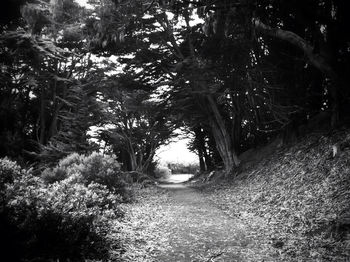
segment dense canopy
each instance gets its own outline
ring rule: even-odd
[[[240,164],[239,154],[247,150],[263,144],[278,135],[287,143],[309,130],[316,128],[334,128],[347,122],[349,94],[347,86],[349,71],[349,52],[348,7],[346,1],[334,0],[280,1],[276,0],[268,1],[241,0],[234,1],[184,0],[160,1],[122,0],[91,0],[87,9],[72,0],[4,1],[0,27],[1,85],[1,104],[0,154],[15,157],[23,161],[40,162],[50,165],[72,152],[88,152],[101,148],[115,153],[125,169],[151,172],[156,150],[176,134],[175,130],[180,128],[194,137],[188,147],[198,155],[202,171],[222,167],[229,173]]]

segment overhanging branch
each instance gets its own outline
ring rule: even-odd
[[[337,79],[337,75],[333,69],[326,60],[326,59],[319,54],[313,52],[314,48],[304,39],[298,35],[291,31],[285,30],[278,28],[273,28],[265,24],[258,19],[254,18],[252,22],[256,30],[260,31],[262,33],[288,42],[303,51],[306,56],[311,64],[316,68],[325,74],[329,77],[333,79]]]

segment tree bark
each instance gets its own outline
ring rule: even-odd
[[[198,152],[198,155],[200,167],[200,171],[202,172],[207,171],[207,168],[205,158],[205,154],[206,152],[204,135],[202,131],[200,126],[199,126],[194,129],[195,134],[196,142],[195,146]]]
[[[227,130],[223,119],[212,96],[211,95],[207,95],[208,102],[211,110],[213,114],[209,118],[209,122],[212,129],[213,135],[216,142],[216,146],[224,164],[225,171],[228,173],[235,167],[239,165],[240,162],[236,153],[233,147],[232,140],[228,131]]]
[[[200,169],[201,172],[205,172],[207,169],[205,163],[203,154],[202,150],[199,149],[198,152],[198,157]]]
[[[130,157],[131,170],[129,171],[136,171],[137,169],[137,158],[135,154],[133,153],[135,152],[128,152]]]

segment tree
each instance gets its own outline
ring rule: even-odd
[[[19,4],[21,17],[17,23],[18,27],[10,27],[16,20],[8,20],[0,37],[1,49],[1,76],[3,80],[1,88],[2,99],[1,118],[6,124],[2,126],[1,133],[4,142],[1,151],[1,155],[21,156],[27,159],[37,160],[47,154],[49,147],[51,153],[60,151],[60,154],[54,154],[49,158],[57,160],[57,158],[79,149],[79,144],[86,150],[83,144],[87,145],[87,135],[68,138],[70,134],[76,133],[85,134],[91,121],[85,121],[82,126],[77,117],[86,120],[92,112],[78,110],[78,106],[90,110],[94,89],[89,85],[83,85],[86,72],[91,69],[91,59],[84,49],[82,16],[86,14],[83,8],[71,0],[56,0],[54,1],[32,1],[28,4],[23,1]],[[73,117],[73,112],[77,114]],[[7,115],[12,115],[11,119]],[[75,123],[70,123],[74,119]]]
[[[22,111],[15,114],[14,127],[9,124],[0,132],[6,141],[4,151],[10,150],[13,138],[19,141],[37,140],[42,148],[62,140],[66,144],[88,144],[87,137],[80,141],[78,137],[64,138],[73,129],[85,134],[89,124],[70,125],[63,117],[69,112],[78,112],[77,106],[93,111],[92,118],[80,111],[79,116],[90,124],[99,122],[100,127],[112,122],[114,130],[104,132],[104,138],[115,150],[128,169],[145,169],[153,157],[158,142],[152,146],[140,129],[145,129],[148,136],[164,144],[174,126],[184,126],[196,136],[191,146],[201,160],[202,169],[212,168],[220,162],[228,175],[239,163],[239,154],[250,148],[266,142],[283,131],[288,142],[298,133],[298,127],[320,112],[332,113],[332,126],[347,115],[349,93],[345,87],[348,75],[349,57],[346,3],[334,0],[307,0],[307,6],[295,1],[285,3],[275,0],[195,1],[125,0],[117,1],[107,0],[91,1],[94,9],[90,11],[82,9],[71,0],[53,0],[27,3],[21,7],[23,20],[15,20],[20,28],[11,30],[9,21],[2,25],[1,43],[5,46],[0,53],[4,59],[1,76],[5,85],[1,92],[13,102],[12,112],[19,106]],[[117,56],[117,64],[91,66],[98,56],[108,57]],[[105,107],[104,119],[95,107],[94,99]],[[27,130],[21,134],[14,132],[20,127]],[[98,83],[104,91],[98,91],[94,83]],[[75,97],[83,98],[85,102],[81,104]],[[9,51],[14,52],[16,59],[8,55]],[[160,132],[162,124],[166,126],[164,133]]]
[[[150,168],[157,149],[163,144],[167,142],[172,135],[175,126],[170,121],[161,102],[151,98],[148,86],[141,83],[129,75],[124,75],[117,78],[109,78],[106,82],[101,90],[101,101],[105,106],[106,121],[104,122],[107,126],[101,132],[101,137],[107,144],[111,146],[112,150],[123,164],[125,170],[147,173]]]
[[[193,16],[187,11],[196,5],[187,1],[165,2],[152,1],[146,9],[137,9],[139,1],[127,1],[123,4],[117,2],[116,7],[119,11],[124,7],[122,14],[130,12],[134,14],[129,22],[123,15],[116,21],[125,21],[125,31],[123,39],[127,47],[117,50],[110,45],[105,45],[106,50],[120,54],[133,54],[131,58],[124,58],[121,62],[128,64],[127,69],[138,71],[137,75],[150,84],[168,86],[167,90],[163,96],[174,109],[184,114],[179,105],[188,108],[190,102],[195,105],[189,113],[197,112],[203,116],[195,121],[206,121],[227,173],[239,164],[238,153],[244,147],[241,142],[243,124],[253,126],[256,132],[262,126],[266,129],[271,129],[272,124],[266,125],[271,119],[277,122],[287,114],[285,109],[281,110],[274,108],[274,112],[267,110],[274,106],[274,101],[268,97],[266,88],[261,88],[252,81],[264,82],[264,75],[257,73],[256,63],[252,62],[254,55],[251,41],[247,39],[248,31],[243,24],[229,31],[219,29],[231,24],[227,22],[227,17],[233,18],[234,14],[225,12],[225,6],[215,5],[209,6],[203,14],[208,19],[204,25],[211,30],[202,29],[200,24],[192,25]],[[199,0],[196,7],[199,11],[203,6]],[[186,98],[187,104],[176,100]],[[168,13],[174,13],[172,18]],[[274,125],[276,131],[279,125]],[[179,98],[178,93],[184,94]],[[131,5],[136,9],[129,9]],[[147,12],[146,18],[143,12]],[[100,16],[101,22],[104,16]],[[191,126],[195,126],[192,120]],[[238,14],[243,17],[242,13]]]
[[[315,1],[311,0],[303,7],[292,8],[293,3],[290,3],[284,7],[277,2],[272,4],[273,9],[281,10],[279,15],[275,13],[275,20],[269,19],[267,15],[261,16],[253,17],[253,24],[256,30],[267,36],[270,36],[287,42],[291,45],[303,52],[306,58],[306,63],[308,63],[318,70],[323,74],[324,81],[330,80],[332,82],[327,86],[322,86],[330,93],[330,105],[332,113],[332,126],[335,126],[338,122],[341,109],[344,100],[340,101],[340,92],[347,95],[349,94],[344,87],[344,83],[347,82],[345,73],[348,54],[346,50],[346,39],[349,39],[349,34],[345,25],[349,22],[344,10],[347,10],[347,3],[340,1]],[[286,12],[291,12],[292,15],[287,16]],[[275,24],[278,19],[280,24]],[[257,8],[263,8],[263,5]],[[264,19],[265,23],[260,19]]]

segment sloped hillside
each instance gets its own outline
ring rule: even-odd
[[[282,149],[232,179],[204,186],[202,189],[208,199],[214,202],[227,214],[247,225],[249,229],[247,235],[252,240],[251,252],[256,254],[255,261],[263,261],[262,254],[274,257],[276,261],[350,261],[350,131],[339,131],[331,136],[310,135],[292,147]]]

